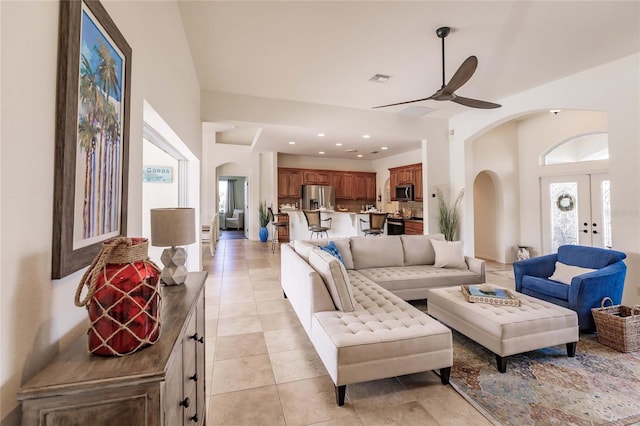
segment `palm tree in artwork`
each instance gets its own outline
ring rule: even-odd
[[[81,69],[80,76],[79,93],[82,109],[79,113],[78,138],[78,142],[85,155],[85,174],[83,208],[83,223],[84,237],[88,239],[92,234],[93,222],[93,205],[92,198],[93,176],[93,165],[95,153],[97,146],[97,137],[100,131],[100,124],[103,114],[103,103],[100,101],[101,97],[100,88],[98,82],[98,76],[92,68],[90,63],[84,55],[81,56]]]
[[[118,164],[116,156],[116,149],[118,145],[120,132],[119,125],[118,114],[115,107],[112,103],[108,103],[105,112],[103,126],[103,132],[105,136],[105,154],[107,158],[106,165],[107,173],[105,177],[105,214],[103,232],[106,233],[116,230],[116,224],[112,209],[116,202],[117,190],[117,178]]]
[[[100,181],[99,214],[99,226],[101,230],[105,231],[108,212],[107,202],[109,195],[109,188],[107,183],[111,178],[115,171],[113,169],[114,164],[106,161],[109,153],[104,139],[107,135],[107,123],[108,119],[117,120],[117,115],[115,108],[111,108],[111,117],[107,118],[107,112],[110,104],[109,99],[112,93],[117,96],[119,89],[119,83],[116,59],[111,55],[107,46],[102,40],[98,40],[98,45],[93,47],[98,56],[97,74],[101,85],[103,100],[103,106],[105,114],[103,118],[100,145],[99,171]],[[114,135],[116,139],[120,135]]]

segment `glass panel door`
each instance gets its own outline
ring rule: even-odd
[[[543,253],[554,253],[560,245],[573,244],[601,247],[611,247],[610,194],[608,175],[586,175],[551,177],[545,177],[541,179],[542,191],[542,203]]]

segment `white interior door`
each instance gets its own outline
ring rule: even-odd
[[[543,253],[554,253],[560,245],[573,244],[600,247],[611,247],[610,195],[608,175],[603,174],[597,175],[582,175],[551,177],[541,177],[543,248]]]

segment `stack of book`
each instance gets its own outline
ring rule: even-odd
[[[497,287],[489,286],[486,283],[481,285],[462,285],[461,290],[465,298],[468,302],[479,303],[487,303],[496,305],[513,306],[520,306],[520,300],[516,298],[514,294],[509,290]]]

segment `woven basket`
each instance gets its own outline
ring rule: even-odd
[[[640,350],[640,305],[637,305],[632,308],[621,305],[613,305],[612,298],[606,297],[601,301],[601,308],[592,308],[591,310],[596,325],[598,341],[621,352],[634,352]],[[608,300],[612,305],[604,307]]]

